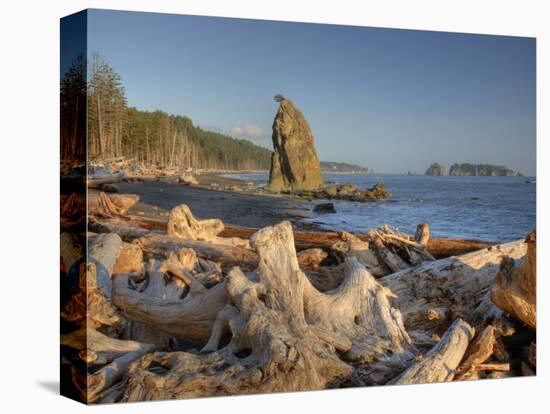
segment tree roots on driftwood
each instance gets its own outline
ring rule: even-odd
[[[351,362],[364,362],[388,358],[390,353],[406,359],[410,358],[411,341],[405,330],[398,310],[390,306],[391,292],[380,285],[356,259],[348,259],[345,279],[341,286],[331,292],[321,293],[314,288],[298,266],[290,222],[261,230],[250,241],[260,257],[258,272],[247,276],[238,268],[232,269],[226,279],[228,303],[218,315],[210,339],[203,349],[205,356],[185,352],[149,354],[129,369],[127,377],[127,390],[123,399],[130,401],[212,395],[214,388],[217,395],[246,393],[320,389],[349,377],[352,371]],[[229,343],[218,350],[219,342],[225,333],[232,335]]]

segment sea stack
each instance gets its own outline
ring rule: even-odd
[[[281,103],[274,120],[272,138],[274,151],[272,157],[269,182],[269,189],[274,192],[287,191],[317,190],[324,186],[324,182],[321,170],[321,166],[316,154],[313,135],[308,123],[301,112],[296,108],[292,102],[279,95],[274,98]]]
[[[431,166],[426,170],[425,175],[436,176],[446,176],[447,174],[446,168],[443,165],[436,162],[436,163],[431,164]]]

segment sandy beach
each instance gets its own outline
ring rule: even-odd
[[[261,228],[286,220],[291,221],[297,230],[310,230],[318,228],[315,224],[302,222],[301,218],[310,217],[314,204],[304,200],[287,198],[280,196],[250,194],[243,192],[218,189],[228,186],[246,188],[247,182],[239,179],[225,177],[214,174],[203,174],[195,176],[200,184],[196,186],[189,186],[178,184],[168,177],[163,177],[157,180],[146,180],[142,182],[123,182],[117,183],[121,193],[137,194],[141,200],[130,210],[130,214],[141,215],[153,218],[166,218],[170,210],[180,204],[186,204],[200,219],[219,218],[225,223],[241,226]]]

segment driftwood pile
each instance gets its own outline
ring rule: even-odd
[[[536,238],[533,232],[527,239],[436,260],[429,249],[429,225],[421,224],[413,237],[386,226],[360,237],[343,231],[336,239],[298,237],[288,221],[256,231],[251,237],[221,237],[228,232],[221,220],[197,220],[186,205],[176,207],[163,227],[125,216],[129,205],[138,201],[134,196],[100,194],[89,212],[89,233],[76,235],[66,231],[61,237],[62,284],[67,286],[62,312],[62,364],[72,378],[72,391],[87,403],[98,403],[305,390],[385,384],[405,384],[531,375],[536,371],[536,313],[535,306]],[[69,203],[61,209],[72,211]],[[75,204],[70,196],[63,201]]]
[[[128,159],[124,157],[116,157],[110,159],[102,160],[98,160],[90,165],[87,177],[86,184],[88,188],[95,189],[111,193],[117,193],[119,190],[117,183],[124,181],[133,182],[142,182],[148,179],[164,179],[170,183],[178,183],[188,185],[195,185],[200,184],[192,174],[201,172],[190,168],[184,169],[178,167],[162,166],[151,164],[138,163],[135,159]]]

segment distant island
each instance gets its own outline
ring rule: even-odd
[[[434,163],[426,170],[425,175],[436,176],[443,176],[447,175],[454,176],[522,176],[522,174],[518,172],[501,165],[484,164],[456,163],[452,164],[448,173],[443,165],[438,163]]]
[[[425,175],[438,176],[445,176],[447,175],[447,171],[445,167],[441,164],[437,163],[433,163],[428,169],[425,174]]]

